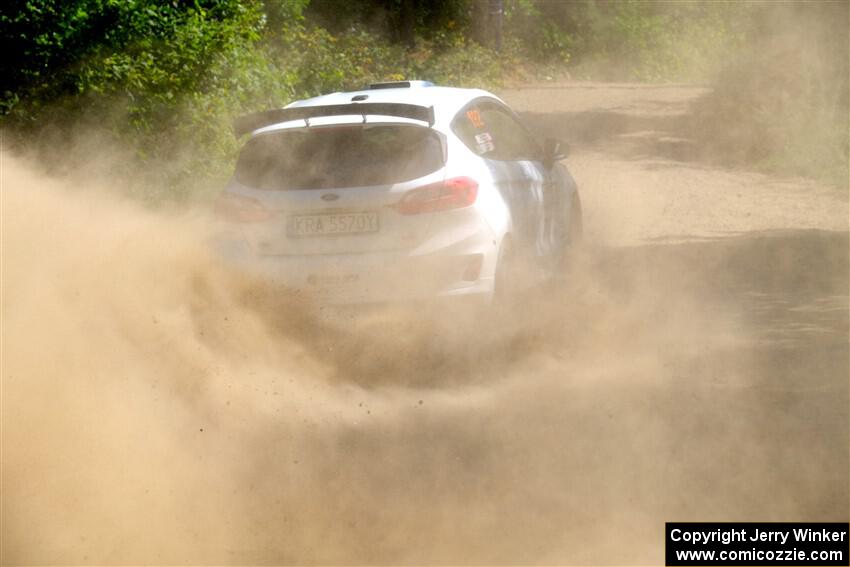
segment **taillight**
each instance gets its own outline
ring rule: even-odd
[[[271,217],[271,213],[258,201],[252,198],[235,195],[228,193],[223,193],[216,202],[214,209],[217,215],[227,220],[237,222],[261,222],[267,220]]]
[[[455,177],[436,184],[429,185],[409,191],[395,207],[401,214],[415,214],[445,211],[470,206],[476,201],[478,189],[478,182],[468,177]]]

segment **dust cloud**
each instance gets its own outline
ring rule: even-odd
[[[566,282],[535,292],[512,312],[483,321],[458,319],[453,312],[380,312],[364,317],[327,319],[306,299],[228,270],[207,246],[215,226],[200,213],[150,212],[98,189],[116,180],[81,182],[45,177],[32,162],[2,155],[2,562],[7,564],[228,563],[360,564],[365,563],[659,563],[665,521],[847,521],[847,234],[829,230],[771,231],[687,242],[607,245],[605,235],[617,229],[589,199],[589,240]],[[589,156],[577,156],[576,169],[592,180]]]

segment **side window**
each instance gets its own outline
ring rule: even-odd
[[[485,102],[479,105],[468,107],[455,118],[452,127],[454,131],[467,147],[479,155],[491,159],[507,161],[540,159],[540,149],[524,128],[513,116],[496,104]]]

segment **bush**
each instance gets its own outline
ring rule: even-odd
[[[179,4],[144,1],[81,0],[76,2],[31,1],[13,17],[2,15],[2,25],[21,28],[21,38],[15,45],[18,61],[29,62],[14,78],[17,88],[3,96],[4,125],[32,135],[47,128],[71,132],[83,125],[101,139],[132,148],[140,171],[145,171],[145,186],[163,188],[148,197],[186,198],[194,182],[222,173],[236,144],[228,134],[230,119],[247,109],[290,100],[295,89],[277,69],[268,51],[261,46],[266,19],[259,4],[233,0],[198,2],[183,8]]]
[[[653,0],[621,0],[614,2],[595,0],[575,0],[568,2],[536,2],[532,0],[506,0],[506,26],[511,40],[525,57],[539,64],[563,66],[569,64],[570,73],[577,77],[607,80],[678,81],[707,81],[740,36],[739,22],[745,21],[749,5],[724,2],[672,2]]]
[[[5,56],[0,63],[0,116],[9,141],[31,147],[47,139],[53,165],[58,152],[76,160],[89,149],[72,135],[84,128],[107,147],[128,149],[142,178],[142,197],[152,202],[210,195],[229,173],[238,146],[229,129],[234,116],[327,92],[354,89],[379,80],[426,79],[447,85],[488,87],[499,83],[506,74],[558,71],[568,64],[575,77],[614,80],[706,80],[724,67],[717,91],[699,107],[704,133],[714,132],[719,124],[730,124],[712,138],[725,148],[737,148],[737,157],[810,174],[837,176],[846,162],[846,67],[836,68],[834,54],[846,52],[846,3],[769,5],[750,3],[574,0],[570,2],[505,0],[503,50],[498,54],[490,44],[493,31],[486,0],[452,0],[448,2],[412,2],[408,0],[197,0],[186,2],[151,0],[11,0],[0,7],[0,38]],[[819,43],[799,32],[790,44],[788,64],[769,41],[780,29],[773,16],[782,13],[796,19]],[[730,57],[745,41],[749,57]]]
[[[306,0],[267,0],[261,1],[211,0],[185,5],[142,0],[123,2],[116,0],[32,0],[16,12],[0,14],[0,22],[21,37],[9,47],[16,49],[14,60],[26,63],[21,69],[5,68],[11,78],[2,98],[3,123],[25,144],[48,139],[49,151],[55,157],[58,143],[74,161],[83,158],[71,150],[80,143],[72,134],[82,129],[102,142],[101,147],[129,147],[138,171],[128,176],[142,181],[127,188],[150,202],[187,199],[212,193],[228,174],[238,147],[229,127],[234,117],[246,112],[282,106],[292,100],[340,90],[355,89],[374,81],[426,78],[446,84],[469,85],[495,82],[502,70],[493,53],[465,40],[462,33],[438,31],[428,40],[420,38],[413,50],[394,44],[356,25],[337,36],[301,17]],[[120,167],[126,172],[127,164],[123,154]]]

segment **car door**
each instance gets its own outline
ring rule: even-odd
[[[468,106],[459,116],[454,127],[455,131],[462,140],[485,160],[510,211],[512,224],[512,237],[519,252],[540,267],[545,267],[545,259],[551,255],[554,230],[547,209],[552,193],[547,186],[552,183],[552,177],[542,162],[542,150],[518,119],[506,106],[494,100],[479,99]]]

